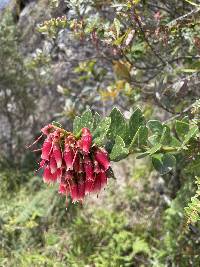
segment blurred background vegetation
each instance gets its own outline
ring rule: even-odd
[[[149,266],[160,267],[168,266],[177,267],[200,266],[200,230],[198,222],[186,231],[184,209],[197,189],[193,177],[200,176],[200,158],[185,167],[179,159],[177,169],[166,175],[160,175],[154,170],[148,159],[135,160],[134,156],[112,165],[117,179],[111,179],[106,190],[99,195],[90,197],[81,205],[66,203],[64,198],[58,195],[54,186],[44,185],[40,173],[36,176],[33,171],[37,169],[38,154],[27,150],[26,146],[39,136],[40,127],[54,120],[60,121],[67,129],[71,129],[73,118],[89,107],[104,116],[116,105],[128,119],[131,110],[139,106],[147,119],[154,118],[164,121],[169,120],[174,116],[185,115],[191,106],[200,96],[199,84],[200,54],[199,23],[197,2],[175,0],[165,1],[131,1],[137,9],[127,12],[129,1],[73,0],[69,1],[41,0],[36,1],[26,0],[5,0],[0,2],[0,157],[0,266],[11,267],[47,266],[51,267],[96,267]],[[67,27],[65,21],[55,26],[54,22],[43,24],[47,20],[67,15]],[[165,25],[170,28],[162,30]],[[191,15],[182,18],[186,13]]]

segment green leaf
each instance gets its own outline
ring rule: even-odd
[[[198,132],[199,132],[198,127],[198,125],[197,127],[196,125],[192,127],[186,135],[185,134],[184,140],[180,149],[184,147],[190,140],[191,138],[195,137]]]
[[[124,158],[129,154],[129,150],[126,148],[125,147],[125,143],[121,137],[119,136],[117,136],[115,140],[115,143],[110,154],[110,159],[113,161],[118,161]]]
[[[144,117],[140,109],[139,108],[135,110],[130,118],[129,123],[129,133],[131,140],[134,137],[140,126],[143,126],[145,121]]]
[[[90,129],[91,130],[92,130],[93,124],[93,116],[91,110],[88,110],[84,112],[81,117],[81,122],[82,128],[85,127]]]
[[[149,137],[149,141],[152,145],[156,145],[158,143],[165,144],[169,144],[171,142],[170,129],[167,125],[163,125],[160,121],[155,120],[151,120],[147,122],[147,126],[151,131],[153,134],[153,135]]]
[[[91,131],[93,127],[93,120],[94,122],[93,116],[91,110],[88,110],[84,112],[81,117],[76,116],[73,123],[73,132],[75,135],[80,134],[78,133],[82,130],[81,129],[85,127],[90,129]]]
[[[186,173],[188,173],[190,175],[192,174],[194,176],[200,176],[200,156],[197,156],[196,158],[189,163],[185,169]]]
[[[98,145],[102,145],[109,129],[111,122],[111,118],[109,117],[107,117],[103,119],[99,124],[93,134],[93,143],[96,143]]]
[[[164,145],[170,144],[171,140],[170,132],[170,128],[169,127],[165,125],[163,129],[162,135],[161,136],[159,142]]]
[[[184,121],[176,120],[175,125],[176,132],[177,134],[180,139],[183,139],[186,134],[188,133],[189,129],[189,125],[188,123]]]
[[[81,118],[77,116],[76,116],[73,122],[73,133],[76,135],[80,132],[81,128]]]
[[[163,131],[163,126],[161,122],[157,120],[151,120],[147,122],[147,126],[151,131],[154,135],[155,134],[159,133],[161,136]]]
[[[130,146],[129,144],[129,149],[133,149],[135,147],[140,147],[147,144],[148,134],[148,128],[145,126],[140,126],[138,130],[132,140]]]
[[[92,134],[96,129],[101,120],[101,117],[96,111],[93,117],[93,125]]]
[[[154,154],[152,157],[152,163],[155,169],[161,173],[161,174],[165,174],[172,170],[176,165],[176,159],[173,155],[169,154]]]
[[[114,20],[114,24],[116,32],[116,36],[118,39],[120,32],[121,24],[119,20],[116,18]]]
[[[181,146],[181,142],[176,138],[173,136],[172,136],[170,144],[170,146],[177,148]]]
[[[52,125],[53,125],[57,127],[62,128],[62,124],[58,122],[54,121],[53,120]]]
[[[123,138],[126,136],[127,128],[127,124],[125,119],[123,115],[120,111],[119,109],[115,108],[111,111],[110,115],[111,119],[111,123],[110,128],[108,134],[108,138],[111,139],[115,140],[115,139],[117,135]]]

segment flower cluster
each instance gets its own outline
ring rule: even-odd
[[[97,147],[94,143],[92,146],[92,136],[90,130],[87,128],[82,128],[79,138],[75,136],[70,132],[68,132],[51,124],[44,127],[41,131],[46,137],[42,147],[40,167],[44,169],[43,178],[45,183],[59,182],[59,193],[71,196],[73,202],[82,201],[87,193],[98,193],[107,183],[108,173],[110,165],[108,154],[104,148]]]

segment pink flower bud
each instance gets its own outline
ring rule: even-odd
[[[55,158],[52,156],[50,158],[50,163],[49,164],[51,173],[54,174],[56,172],[57,168],[57,166]]]
[[[62,164],[62,153],[60,147],[58,143],[55,143],[53,146],[53,155],[55,159],[57,166],[57,168],[61,168]]]
[[[41,158],[45,160],[49,160],[49,157],[51,153],[52,149],[52,142],[51,138],[47,138],[44,142],[42,148],[42,153]]]
[[[90,130],[87,128],[83,128],[82,131],[82,135],[81,140],[83,153],[84,151],[87,155],[89,153],[92,142],[92,136]]]
[[[54,128],[54,126],[50,124],[45,126],[41,129],[41,131],[43,134],[48,135],[52,132],[53,132]]]
[[[73,170],[73,167],[74,153],[73,151],[68,144],[65,144],[64,155],[64,160],[67,167],[67,170]]]
[[[86,180],[93,180],[94,178],[93,179],[94,174],[93,165],[91,159],[90,160],[89,156],[85,156],[84,159],[84,168],[86,175]]]
[[[108,157],[108,153],[105,151],[107,150],[105,150],[101,148],[102,149],[97,149],[95,153],[95,158],[98,162],[104,169],[104,170],[108,170],[109,166],[110,168],[110,163]]]

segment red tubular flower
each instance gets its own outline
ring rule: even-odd
[[[45,167],[43,175],[43,179],[45,183],[49,183],[51,180],[51,176],[52,176],[49,166]]]
[[[75,202],[79,200],[79,196],[78,187],[77,183],[76,183],[72,181],[71,183],[70,181],[70,190],[72,201]]]
[[[87,128],[82,128],[82,132],[81,143],[82,149],[85,154],[88,154],[89,153],[92,142],[92,136],[90,130]]]
[[[53,146],[53,155],[55,159],[57,166],[57,168],[61,168],[62,164],[62,154],[61,149],[58,143],[55,143]]]
[[[110,163],[108,158],[108,154],[105,149],[101,148],[101,149],[98,148],[95,152],[95,158],[98,162],[104,169],[104,170],[108,170],[110,166]]]
[[[55,159],[52,155],[50,158],[50,163],[49,164],[51,173],[54,174],[57,170],[57,164]]]
[[[80,138],[58,127],[49,124],[40,130],[44,133],[40,136],[47,135],[47,137],[44,142],[42,148],[40,167],[44,169],[43,178],[44,182],[47,183],[58,182],[59,186],[58,193],[65,195],[70,195],[73,202],[83,201],[86,194],[93,193],[98,193],[107,183],[107,176],[106,171],[109,169],[110,165],[108,154],[105,149],[96,147],[96,145],[91,148],[92,144],[92,136],[90,131],[87,127],[82,129],[82,134]],[[62,145],[62,144],[64,144],[64,149]]]
[[[99,175],[97,175],[95,180],[94,185],[92,189],[94,193],[98,193],[101,189],[101,181]]]
[[[85,196],[85,183],[82,179],[82,181],[79,181],[78,184],[78,200],[83,200]]]
[[[61,181],[62,173],[62,169],[60,168],[61,169],[57,169],[55,173],[53,174],[56,180],[57,179],[59,181]]]
[[[45,160],[49,160],[49,157],[52,150],[52,142],[51,138],[47,138],[44,142],[42,147],[42,151],[41,158]]]
[[[94,173],[93,166],[91,159],[90,160],[89,156],[85,156],[84,159],[84,168],[86,175],[86,180],[93,180]]]
[[[94,180],[86,180],[85,183],[85,193],[88,194],[93,192],[94,182]]]
[[[107,177],[106,173],[102,170],[98,175],[97,173],[97,176],[100,180],[101,184],[101,188],[103,188],[107,183]]]
[[[57,178],[56,174],[52,174],[50,170],[49,166],[46,166],[44,170],[43,179],[45,183],[47,183],[56,182]]]
[[[71,147],[66,143],[65,145],[64,152],[64,160],[67,167],[67,171],[69,170],[73,170],[73,163],[74,157],[74,153]]]

